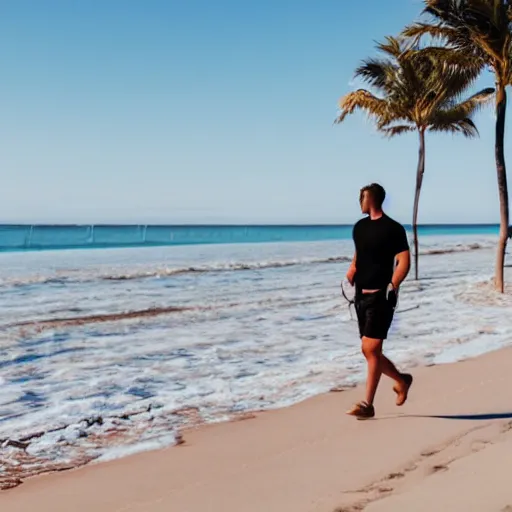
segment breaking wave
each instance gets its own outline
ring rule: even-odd
[[[21,287],[45,284],[58,286],[73,283],[84,283],[98,280],[115,281],[126,281],[157,278],[167,278],[188,275],[227,272],[237,272],[284,268],[299,266],[348,263],[352,260],[352,256],[342,256],[307,258],[246,262],[241,261],[216,263],[203,265],[171,267],[144,269],[137,268],[130,272],[124,272],[114,273],[110,269],[109,273],[89,272],[76,269],[71,269],[57,272],[51,276],[43,275],[24,276],[23,278],[9,278],[0,280],[0,286],[15,287]],[[493,242],[483,243],[459,244],[452,246],[437,246],[430,248],[426,248],[419,253],[423,256],[442,255],[446,254],[473,251],[494,247]]]

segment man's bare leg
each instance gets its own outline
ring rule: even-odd
[[[382,373],[395,381],[400,390],[405,384],[402,376],[393,363],[387,357],[382,354],[382,348],[383,340],[365,337],[362,337],[362,350],[368,365],[368,373],[366,387],[366,402],[372,406]]]
[[[381,369],[383,374],[389,377],[395,381],[398,385],[402,385],[403,381],[402,377],[400,373],[395,366],[393,362],[388,359],[385,355],[381,353]]]
[[[383,373],[395,381],[393,389],[397,395],[396,405],[399,406],[403,405],[406,401],[408,397],[408,393],[413,381],[412,375],[406,373],[404,374],[399,372],[393,363],[385,356],[381,353],[381,368]]]
[[[367,361],[368,371],[366,386],[366,404],[373,405],[374,400],[382,372],[382,365],[381,361],[383,340],[376,339],[363,336],[362,339],[362,351]]]

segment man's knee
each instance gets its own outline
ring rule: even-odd
[[[362,339],[362,351],[365,357],[367,358],[379,357],[382,352],[382,346],[383,340],[372,338],[367,337],[363,336]]]

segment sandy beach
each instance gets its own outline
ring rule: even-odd
[[[505,395],[512,385],[512,348],[507,348],[458,363],[413,369],[416,380],[408,402],[401,408],[395,407],[390,382],[384,381],[377,395],[375,420],[357,421],[343,413],[361,394],[361,388],[325,394],[286,408],[256,414],[244,421],[208,425],[185,433],[182,446],[144,453],[71,471],[30,479],[17,488],[1,493],[0,502],[5,510],[50,512],[95,510],[99,512],[142,511],[218,512],[245,511],[306,512],[420,510],[432,510],[434,504],[451,511],[504,511],[512,504],[509,481],[512,447],[512,411]]]

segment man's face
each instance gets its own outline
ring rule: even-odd
[[[370,213],[371,201],[371,196],[369,192],[370,191],[365,190],[361,195],[360,199],[361,213],[366,214]]]

